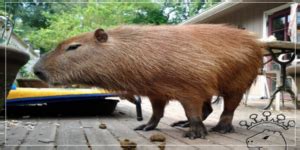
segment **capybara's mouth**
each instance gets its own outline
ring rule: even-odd
[[[47,83],[52,86],[70,86],[74,84],[75,83],[71,83],[67,81],[55,80],[51,78],[50,77]]]
[[[50,82],[52,83],[48,83],[54,86],[64,85],[62,83],[56,82]]]
[[[57,81],[48,81],[48,85],[49,84],[53,86],[57,86],[70,85],[70,84]]]

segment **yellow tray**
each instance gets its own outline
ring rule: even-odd
[[[92,94],[108,94],[112,93],[108,91],[103,89],[74,89],[52,88],[18,88],[15,90],[11,90],[8,95],[7,100],[21,98],[30,98],[39,97],[56,96],[73,95]]]

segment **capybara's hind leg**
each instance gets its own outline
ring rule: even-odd
[[[182,104],[185,110],[186,115],[190,124],[190,129],[184,135],[184,137],[187,137],[191,139],[200,138],[205,138],[206,134],[207,136],[207,131],[202,121],[202,108],[203,102],[201,101],[181,101]]]
[[[164,109],[167,103],[167,100],[163,99],[162,101],[162,99],[158,99],[149,97],[152,107],[153,113],[150,119],[147,124],[143,124],[135,128],[135,130],[142,130],[147,131],[152,130],[156,128],[160,120],[163,116],[164,112]]]
[[[211,106],[211,101],[207,101],[205,102],[204,103],[202,109],[202,120],[204,121],[210,114],[213,110]],[[180,120],[182,121],[178,121],[171,124],[172,127],[178,126],[180,127],[187,128],[185,127],[190,127],[190,124],[188,120]]]
[[[232,122],[235,109],[237,108],[242,98],[243,94],[240,94],[236,95],[232,95],[224,96],[224,109],[222,113],[219,121],[217,125],[210,130],[213,131],[221,133],[227,133],[234,132],[234,129],[232,125]]]

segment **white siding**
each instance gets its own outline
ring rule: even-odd
[[[254,4],[249,4],[232,11],[223,14],[217,17],[212,19],[205,22],[200,22],[203,23],[223,23],[232,25],[245,28],[245,29],[256,33],[261,37],[262,37],[263,29],[263,17],[264,11],[266,11],[284,4],[287,4],[285,3],[256,3]]]

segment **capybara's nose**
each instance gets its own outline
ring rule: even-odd
[[[34,67],[34,74],[39,78],[44,81],[47,81],[47,77],[45,73],[40,69],[36,67]]]

